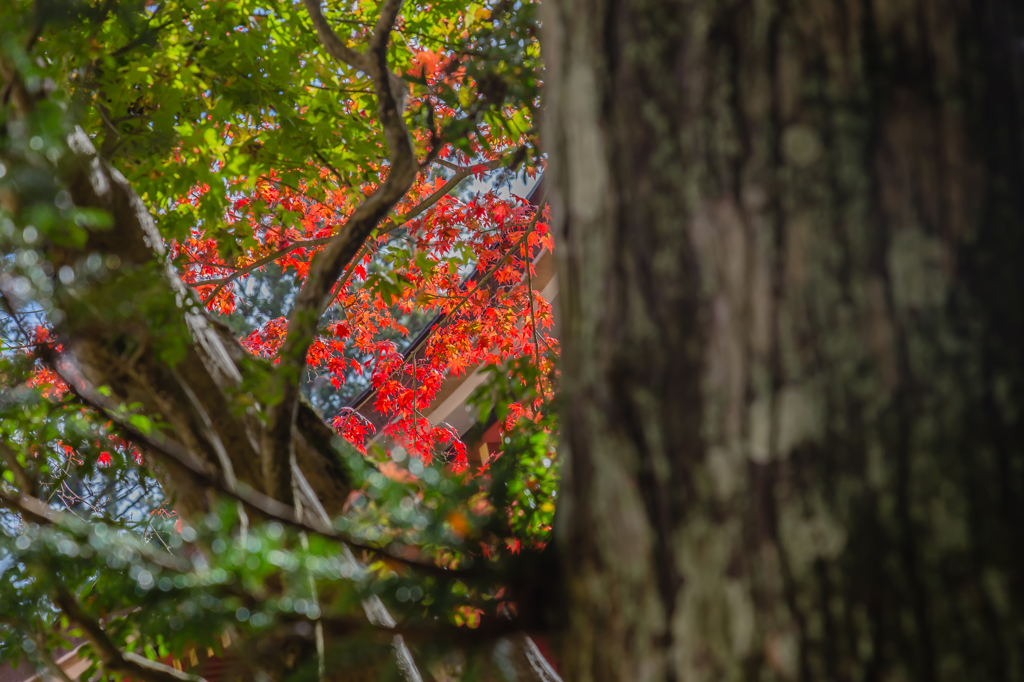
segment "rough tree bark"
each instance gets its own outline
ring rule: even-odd
[[[564,353],[566,475],[558,524],[567,588],[565,678],[575,680],[1004,680],[1024,678],[1022,524],[1024,488],[1022,364],[1024,220],[1024,5],[1006,0],[691,0],[549,0],[545,15],[551,200],[557,230]]]

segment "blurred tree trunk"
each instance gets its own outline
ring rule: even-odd
[[[569,680],[1024,680],[1024,114],[1024,3],[1008,0],[546,0],[545,21],[548,78],[547,143],[561,287],[566,475],[558,520],[568,600],[563,669]]]

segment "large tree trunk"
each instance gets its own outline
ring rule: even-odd
[[[564,665],[571,680],[1024,680],[1024,452],[1024,337],[1024,101],[1024,2],[936,0],[549,0],[546,4],[550,177],[560,256],[566,470],[559,518],[568,600]]]

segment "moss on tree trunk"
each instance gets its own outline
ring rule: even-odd
[[[724,1],[548,0],[545,20],[548,79],[547,140],[561,282],[567,468],[558,523],[568,596],[563,663],[571,680],[1024,680],[1024,537],[1024,374],[1024,139],[1024,5],[1007,0],[971,3],[936,0],[744,0]]]

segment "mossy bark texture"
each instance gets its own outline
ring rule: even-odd
[[[1024,680],[1024,36],[1024,3],[1004,0],[546,0],[547,143],[561,293],[566,476],[557,523],[568,597],[563,662],[566,679],[693,682],[727,680]]]

